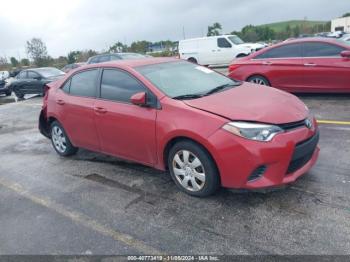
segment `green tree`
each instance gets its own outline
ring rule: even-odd
[[[81,51],[70,51],[67,56],[67,63],[70,64],[76,63],[81,53]]]
[[[220,23],[217,22],[212,25],[213,26],[208,26],[208,29],[207,36],[217,36],[221,34],[222,27]]]
[[[19,61],[14,57],[11,57],[10,60],[12,67],[17,67],[19,65]]]
[[[122,43],[118,41],[119,42],[117,42],[111,46],[110,46],[108,51],[111,52],[115,53],[122,52],[126,52],[127,50],[127,46]]]
[[[20,64],[23,66],[29,66],[30,64],[30,63],[29,59],[25,58],[23,58],[22,60],[21,58]]]
[[[31,57],[33,60],[35,65],[38,66],[46,66],[48,63],[50,59],[49,59],[46,46],[44,42],[39,38],[32,38],[31,40],[27,41],[26,46],[26,50],[30,58]]]
[[[130,47],[130,51],[132,52],[139,53],[145,53],[147,52],[149,47],[152,43],[144,40],[142,41],[137,41],[132,43]]]
[[[348,13],[346,13],[341,17],[350,17],[350,12],[346,12]]]

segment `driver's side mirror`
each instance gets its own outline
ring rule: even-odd
[[[346,58],[350,58],[350,51],[348,50],[344,50],[346,51],[343,51],[339,54],[343,57]]]
[[[130,100],[132,104],[140,106],[147,106],[147,104],[146,100],[147,96],[146,92],[140,92],[138,93],[137,93],[131,96]]]

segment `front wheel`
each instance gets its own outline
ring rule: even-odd
[[[65,131],[61,125],[56,121],[54,121],[51,125],[51,138],[52,144],[55,150],[59,155],[64,156],[69,156],[74,154],[77,152],[78,148],[74,147],[70,141]]]
[[[201,146],[191,141],[182,141],[175,144],[170,150],[168,158],[168,165],[170,173],[177,186],[186,193],[193,196],[203,197],[211,195],[219,188],[220,184],[219,173],[213,160],[207,151]]]
[[[260,85],[269,86],[270,86],[270,83],[269,82],[265,77],[256,75],[257,76],[252,76],[247,79],[247,82],[249,82]]]

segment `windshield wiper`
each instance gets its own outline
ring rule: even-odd
[[[220,91],[225,89],[229,87],[236,86],[241,84],[240,82],[236,82],[238,83],[224,84],[219,86],[214,88],[214,89],[211,90],[206,93],[205,94],[205,95],[209,95]]]
[[[199,94],[185,94],[187,95],[183,95],[172,97],[172,99],[180,100],[189,99],[194,99],[203,97],[203,95]]]

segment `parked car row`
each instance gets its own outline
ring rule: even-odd
[[[350,92],[350,43],[339,39],[323,38],[305,38],[290,41],[275,45],[254,53],[246,57],[234,60],[229,67],[229,76],[234,79],[251,82],[262,85],[271,86],[290,92]]]
[[[61,156],[68,156],[76,153],[78,148],[84,148],[141,163],[162,170],[169,170],[172,178],[180,190],[195,196],[207,196],[214,193],[219,187],[253,189],[279,186],[293,182],[305,173],[315,164],[319,154],[318,142],[319,136],[317,124],[305,105],[296,96],[271,88],[262,88],[254,84],[233,80],[206,67],[177,59],[163,58],[154,58],[85,65],[66,75],[58,81],[48,84],[39,121],[39,128],[42,134],[51,139],[54,150]]]

